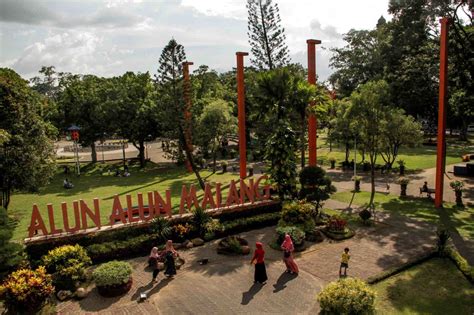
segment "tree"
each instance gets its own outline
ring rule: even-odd
[[[349,99],[344,99],[342,100],[334,100],[334,116],[331,120],[331,132],[328,137],[330,141],[338,143],[344,146],[345,150],[345,165],[349,165],[349,160],[350,148],[354,145],[354,141],[358,136],[358,129],[351,128],[354,123],[354,119],[353,115],[351,111],[351,103]]]
[[[86,75],[82,76],[75,76],[70,78],[64,90],[60,95],[58,101],[62,112],[68,114],[64,122],[66,128],[73,124],[77,125],[81,127],[79,142],[83,147],[91,146],[91,159],[93,163],[97,162],[97,155],[95,142],[102,138],[105,133],[109,132],[113,126],[112,120],[107,116],[109,108],[105,106],[107,96],[106,83],[108,79],[100,78],[93,75]]]
[[[285,43],[286,37],[284,33],[284,29],[281,25],[281,18],[280,20],[278,5],[270,0],[247,0],[248,20],[248,30],[249,42],[253,56],[251,60],[252,64],[261,70],[264,69],[274,69],[288,64],[290,60],[288,48]]]
[[[116,87],[116,93],[120,96],[117,103],[116,112],[118,123],[116,127],[117,132],[124,138],[129,140],[139,151],[140,167],[145,167],[145,142],[150,141],[161,135],[162,131],[161,117],[161,113],[157,105],[155,91],[149,72],[136,74],[132,72],[127,72],[117,80],[119,81]]]
[[[300,183],[302,188],[299,193],[299,198],[304,198],[312,202],[316,202],[316,209],[318,210],[322,207],[321,202],[328,199],[332,193],[336,192],[336,187],[332,185],[331,179],[327,176],[325,170],[318,166],[309,166],[302,169],[299,176]]]
[[[390,169],[391,168],[398,155],[399,150],[401,146],[408,146],[412,147],[420,144],[423,137],[421,124],[415,121],[415,120],[412,116],[406,115],[402,109],[391,109],[387,111],[385,128],[383,131],[381,156]]]
[[[10,69],[0,68],[0,118],[0,129],[4,135],[0,149],[0,205],[7,210],[13,190],[22,190],[36,191],[42,186],[48,183],[54,172],[54,152],[53,139],[56,134],[56,129],[49,123],[44,121],[40,116],[41,97],[28,86],[27,81],[23,80],[17,73]]]
[[[370,81],[360,86],[350,97],[352,104],[349,114],[354,118],[350,128],[355,129],[359,133],[358,144],[365,152],[369,156],[369,160],[371,167],[371,194],[368,207],[374,209],[375,183],[375,167],[378,156],[382,149],[383,132],[387,124],[386,113],[389,108],[388,106],[390,97],[388,84],[381,79],[380,81]]]
[[[229,103],[221,99],[217,99],[205,106],[201,115],[198,120],[197,131],[198,144],[204,149],[209,148],[213,157],[214,173],[216,170],[216,162],[217,152],[222,142],[227,136],[236,132],[237,128],[237,120],[232,114],[232,108]]]
[[[184,116],[185,108],[184,93],[190,93],[190,91],[185,91],[183,84],[183,73],[182,64],[186,59],[186,55],[183,46],[179,44],[172,38],[164,48],[160,57],[159,64],[158,74],[155,76],[158,84],[158,89],[160,97],[159,102],[159,106],[163,111],[168,124],[167,127],[170,135],[178,138],[179,142],[178,152],[184,151],[193,171],[197,178],[202,189],[204,190],[204,182],[201,177],[195,163],[192,150],[185,133],[190,127]]]

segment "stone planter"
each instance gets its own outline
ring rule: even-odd
[[[126,293],[130,290],[133,283],[133,280],[131,276],[130,279],[127,283],[117,285],[103,286],[97,286],[98,291],[101,296],[108,297],[114,297],[122,295]]]
[[[360,192],[360,180],[355,180],[355,188],[354,188],[356,192]]]

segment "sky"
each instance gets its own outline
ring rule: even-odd
[[[156,73],[161,52],[170,39],[174,38],[184,46],[188,60],[194,62],[194,67],[204,64],[220,72],[231,70],[235,65],[235,51],[250,51],[247,35],[247,19],[246,0],[70,0],[0,0],[0,67],[11,68],[27,79],[37,75],[42,66],[55,66],[57,71],[84,74],[92,74],[108,77],[122,74],[127,71]],[[326,80],[333,71],[329,66],[331,53],[330,48],[344,46],[343,35],[351,29],[372,29],[381,15],[388,19],[388,0],[279,0],[280,17],[285,31],[292,61],[307,66],[306,39],[312,38],[322,40],[322,44],[317,46],[316,64],[319,80]]]

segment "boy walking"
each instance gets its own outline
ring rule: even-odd
[[[348,264],[350,257],[349,252],[349,248],[345,247],[344,252],[342,254],[340,267],[339,272],[339,277],[342,277],[342,268],[344,268],[344,277],[347,277],[347,272]]]

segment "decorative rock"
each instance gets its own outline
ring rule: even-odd
[[[205,243],[203,239],[199,238],[195,238],[191,240],[192,244],[195,246],[201,246],[205,244],[203,243]]]
[[[185,240],[182,244],[183,247],[187,247],[187,245],[191,242],[189,240]]]
[[[63,301],[71,297],[72,296],[72,292],[68,290],[60,290],[56,295],[58,299],[58,300]]]
[[[242,254],[245,255],[249,254],[250,252],[250,247],[248,246],[244,246],[246,245],[242,246]]]
[[[75,295],[76,297],[80,299],[84,299],[83,298],[87,297],[88,293],[86,289],[82,287],[80,287],[76,290]]]
[[[192,242],[188,242],[186,245],[186,248],[189,249],[193,248],[194,246]]]

